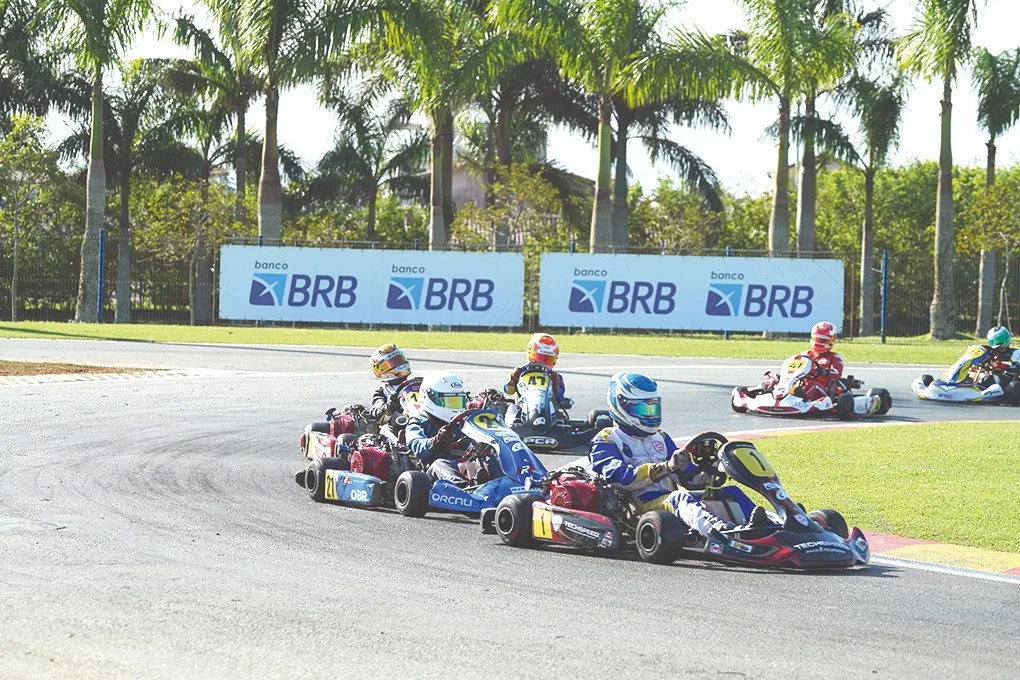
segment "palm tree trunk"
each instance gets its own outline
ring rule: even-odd
[[[282,224],[282,196],[279,169],[279,156],[277,134],[279,99],[279,90],[275,84],[270,84],[266,91],[265,114],[265,133],[258,196],[259,224],[259,235],[264,241],[273,244],[278,243],[281,236]]]
[[[956,330],[953,321],[953,278],[952,259],[953,255],[954,217],[952,174],[953,167],[952,152],[952,79],[948,75],[944,80],[944,90],[941,106],[941,144],[937,193],[933,299],[930,308],[930,334],[933,339],[950,339]]]
[[[815,132],[813,121],[815,114],[815,97],[812,93],[805,100],[805,123],[803,139],[803,150],[800,166],[800,179],[798,191],[797,220],[797,231],[796,240],[798,253],[810,253],[816,250],[815,227],[817,184],[817,173],[814,138]]]
[[[92,91],[92,115],[90,137],[90,157],[87,175],[86,226],[81,247],[81,260],[79,286],[75,316],[75,322],[94,322],[98,320],[97,310],[98,300],[98,234],[103,225],[105,213],[106,182],[104,160],[102,68],[97,65],[94,72]]]
[[[497,147],[498,143],[497,136],[497,119],[495,110],[488,115],[488,122],[489,126],[485,151],[484,168],[485,199],[486,205],[483,207],[489,207],[493,205],[494,199],[494,189],[497,179]]]
[[[996,250],[992,248],[986,249],[982,248],[980,259],[978,289],[978,308],[976,322],[975,335],[981,336],[991,327],[996,283]],[[987,147],[986,186],[990,188],[995,182],[996,151],[995,136],[991,134]]]
[[[378,189],[374,192],[370,191],[368,198],[366,236],[367,241],[376,241],[376,217],[377,207]]]
[[[236,129],[235,154],[235,220],[241,223],[246,223],[245,199],[246,195],[246,115],[247,101],[238,106],[236,113],[237,122]]]
[[[202,207],[200,220],[196,230],[195,239],[195,245],[191,260],[190,295],[190,325],[208,325],[212,323],[212,269],[211,254],[208,248],[205,235],[207,223],[209,218],[208,201],[210,177],[210,167],[207,161],[201,189],[201,203]]]
[[[13,247],[12,253],[11,298],[11,321],[15,323],[18,319],[18,266],[19,244],[19,235],[18,214],[19,200],[16,193],[13,203],[12,228]]]
[[[780,106],[778,128],[778,148],[774,195],[769,228],[769,251],[772,256],[788,256],[790,247],[789,228],[789,157],[790,117],[790,97],[784,94],[780,99]]]
[[[508,172],[512,162],[512,151],[510,141],[510,129],[513,106],[512,99],[501,91],[501,95],[497,103],[495,125],[495,146],[496,158],[501,168]]]
[[[129,227],[130,174],[129,163],[125,162],[121,172],[120,183],[120,210],[116,294],[115,323],[130,323],[132,319],[131,308],[131,282],[132,248]]]
[[[443,161],[442,124],[445,117],[444,113],[438,112],[433,115],[433,132],[431,142],[431,182],[430,205],[431,214],[430,218],[429,245],[432,249],[444,246],[447,241],[447,234],[443,212]]]
[[[861,314],[860,329],[860,336],[869,336],[874,334],[874,274],[873,265],[874,201],[874,186],[876,170],[870,165],[865,171],[865,197],[861,247],[860,294],[860,310]]]
[[[590,232],[590,251],[595,252],[613,245],[612,204],[610,192],[611,170],[611,102],[608,97],[603,97],[599,109],[598,145],[599,162]]]
[[[456,209],[452,195],[454,151],[454,118],[451,110],[447,110],[443,123],[442,137],[443,147],[443,152],[442,156],[443,168],[442,180],[443,184],[443,215],[445,231],[449,236]]]
[[[622,119],[618,118],[616,169],[615,170],[612,221],[613,245],[618,248],[627,248],[629,240],[628,225],[629,219],[627,164],[627,139],[629,123]]]

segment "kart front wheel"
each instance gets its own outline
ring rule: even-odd
[[[739,388],[734,387],[731,393],[731,407],[734,412],[739,413],[746,413],[747,407],[737,403],[741,399],[739,389]]]
[[[428,475],[421,471],[411,470],[400,474],[394,486],[394,504],[396,508],[402,515],[419,518],[426,515],[429,507],[428,503],[432,482]]]
[[[675,515],[663,510],[655,510],[646,513],[639,519],[635,533],[635,541],[639,554],[643,560],[657,564],[670,564],[680,557],[686,533],[685,527]]]
[[[511,494],[503,499],[497,506],[495,520],[495,529],[504,544],[516,547],[527,547],[533,543],[532,510],[533,503],[542,498],[535,494]]]
[[[830,509],[822,509],[812,511],[808,514],[809,518],[821,525],[822,527],[844,539],[849,538],[849,531],[847,523],[843,516],[837,511]]]
[[[877,396],[880,400],[880,407],[876,414],[882,415],[886,414],[891,409],[892,403],[892,398],[890,393],[885,388],[872,388],[866,393],[870,396]]]
[[[334,458],[319,458],[312,461],[307,467],[304,474],[304,485],[313,501],[318,502],[325,502],[326,474],[326,470],[343,470],[347,469],[346,462],[340,459]]]
[[[838,396],[836,401],[835,410],[837,417],[841,420],[851,420],[854,415],[854,406],[855,404],[853,394],[846,392]]]
[[[1013,406],[1020,405],[1020,380],[1013,380],[1003,388],[1004,399],[1006,403]]]

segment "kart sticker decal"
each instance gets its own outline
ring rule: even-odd
[[[767,460],[762,454],[752,447],[733,448],[732,453],[737,459],[747,470],[751,474],[760,478],[771,478],[777,476],[775,471]]]

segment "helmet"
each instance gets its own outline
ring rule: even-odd
[[[406,379],[411,373],[410,365],[403,351],[393,344],[386,344],[376,349],[370,357],[370,365],[375,376],[388,382],[393,382]]]
[[[636,434],[653,434],[659,430],[661,423],[661,398],[656,382],[643,375],[632,372],[620,372],[610,378],[607,399],[610,415],[614,421],[626,431]]]
[[[1005,326],[997,326],[992,328],[988,331],[987,338],[988,345],[993,348],[1008,347],[1012,339],[1010,331]]]
[[[530,339],[526,349],[529,362],[534,363],[540,363],[552,367],[556,364],[559,353],[559,348],[557,343],[553,337],[549,335],[541,333],[534,333]]]
[[[449,422],[457,415],[465,410],[467,405],[467,395],[461,379],[451,373],[429,373],[424,376],[419,389],[419,402],[421,410],[434,417],[445,422]]]
[[[837,333],[835,327],[832,323],[825,321],[814,324],[811,330],[811,349],[818,353],[825,352],[831,350],[836,340]]]

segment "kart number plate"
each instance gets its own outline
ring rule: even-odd
[[[527,388],[543,388],[547,386],[549,379],[547,375],[543,373],[534,371],[523,374],[519,380],[517,385]]]

